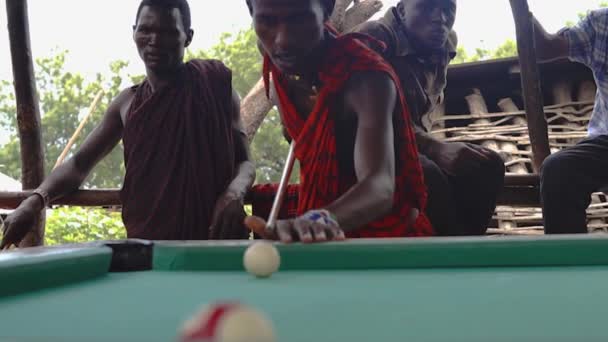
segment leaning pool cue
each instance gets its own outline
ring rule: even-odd
[[[53,169],[58,167],[61,163],[62,164],[68,153],[70,149],[81,132],[83,130],[84,126],[89,118],[93,113],[97,107],[99,102],[104,94],[104,90],[100,90],[97,94],[90,106],[86,115],[81,121],[75,132],[74,132],[72,136],[69,140],[67,144],[58,158],[55,165]]]
[[[288,186],[291,174],[295,161],[295,140],[292,140],[287,157],[286,161],[281,178],[276,196],[274,200],[270,214],[266,226],[266,230],[273,230],[275,227],[281,205],[284,199],[286,190]]]
[[[2,233],[2,237],[4,237],[4,231],[5,227],[4,226],[4,222],[1,215],[0,216],[0,232]],[[7,249],[6,246],[0,250],[1,251],[3,251]]]

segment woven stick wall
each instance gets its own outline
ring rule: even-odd
[[[488,106],[481,90],[476,88],[465,99],[469,113],[465,115],[455,115],[445,114],[445,106],[441,106],[424,119],[424,124],[435,137],[451,142],[468,142],[478,144],[497,151],[503,158],[508,174],[521,174],[532,173],[531,149],[525,112],[521,110],[511,98],[505,97],[499,100],[495,105],[501,112],[489,113]],[[587,136],[587,127],[593,108],[596,87],[593,81],[583,81],[577,84],[565,82],[557,82],[551,85],[551,95],[554,104],[545,107],[549,128],[549,140],[552,153],[575,144]],[[525,234],[543,234],[541,209],[504,206],[498,206],[488,233],[516,235]],[[602,192],[592,195],[592,204],[588,210],[588,226],[591,232],[608,232],[608,199]]]

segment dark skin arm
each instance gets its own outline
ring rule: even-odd
[[[551,34],[546,31],[537,19],[533,16],[533,23],[534,27],[537,58],[540,61],[545,62],[568,57],[569,51],[569,44],[567,39],[563,36],[555,34]]]
[[[397,92],[393,82],[386,74],[374,72],[358,73],[349,81],[345,93],[347,111],[351,111],[357,115],[358,123],[354,154],[355,170],[358,182],[346,193],[326,208],[331,212],[336,215],[342,229],[346,231],[351,231],[389,213],[392,208],[395,188],[395,156],[393,123],[392,119],[397,100]]]
[[[340,228],[313,222],[303,217],[278,221],[274,232],[264,232],[264,222],[254,218],[248,219],[248,227],[267,238],[278,239],[286,243],[296,240],[309,243],[344,239],[344,232],[352,231],[387,214],[392,209],[395,186],[395,163],[394,136],[392,118],[397,99],[397,91],[391,79],[383,73],[371,72],[363,72],[353,76],[345,88],[344,96],[346,111],[354,113],[358,117],[358,122],[354,153],[355,172],[358,181],[349,191],[325,208],[336,216]]]
[[[415,131],[417,143],[420,152],[434,162],[445,172],[453,176],[471,173],[481,166],[482,161],[489,160],[491,151],[483,147],[476,145],[457,142],[444,142],[435,138],[421,128],[416,127]]]
[[[420,153],[427,155],[430,155],[432,151],[436,148],[437,145],[442,143],[441,141],[435,138],[430,134],[423,129],[416,125],[414,125],[414,129],[418,148]]]
[[[244,131],[240,115],[240,99],[237,93],[233,91],[233,122],[235,154],[236,175],[224,193],[218,200],[215,207],[212,223],[210,229],[211,239],[240,239],[248,237],[248,232],[243,223],[246,214],[244,210],[244,198],[255,180],[255,166],[250,160],[248,141]]]
[[[123,125],[121,114],[130,103],[131,99],[130,90],[125,90],[111,103],[99,125],[91,132],[82,145],[73,156],[55,169],[50,174],[38,188],[47,192],[51,201],[73,192],[79,188],[95,165],[115,147],[122,137]],[[4,236],[0,248],[4,248],[11,245],[18,245],[25,236],[29,232],[41,210],[45,209],[44,204],[39,196],[35,195],[29,197],[21,203],[19,207],[9,215],[5,221],[4,230]]]

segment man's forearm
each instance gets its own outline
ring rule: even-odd
[[[433,136],[417,126],[414,127],[417,145],[419,152],[424,155],[429,157],[433,155],[435,150],[438,145],[444,143],[439,140],[433,137]]]
[[[551,34],[547,32],[536,18],[532,17],[537,55],[537,59],[542,62],[547,62],[553,60],[567,57],[569,48],[567,39],[557,34]]]
[[[325,208],[335,215],[340,226],[345,232],[355,230],[389,213],[393,205],[394,193],[394,181],[386,177],[374,177],[372,176],[356,184],[340,198]]]
[[[256,173],[254,164],[250,161],[244,161],[239,164],[236,175],[228,187],[226,193],[239,198],[244,198],[251,187],[255,181]]]
[[[72,158],[55,168],[52,172],[37,189],[48,194],[49,201],[53,201],[77,190],[85,180],[87,173],[79,171],[73,158]],[[42,200],[39,196],[31,196],[37,200],[28,198],[28,202],[34,204],[41,210],[44,208],[44,204]]]

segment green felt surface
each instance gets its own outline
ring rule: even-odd
[[[174,341],[180,323],[204,304],[220,300],[238,300],[259,308],[267,313],[275,323],[279,341],[294,342],[329,341],[604,341],[608,339],[606,327],[608,267],[604,266],[553,268],[497,268],[419,269],[367,271],[285,271],[265,280],[255,279],[241,272],[168,272],[156,271],[114,274],[95,280],[0,300],[0,335],[49,341]]]
[[[24,251],[0,255],[0,290],[9,291],[0,295],[0,341],[174,341],[181,323],[203,305],[214,302],[238,300],[256,307],[267,313],[275,323],[279,342],[317,341],[607,341],[608,337],[605,321],[608,313],[608,239],[604,237],[513,238],[358,240],[344,243],[313,245],[279,245],[282,259],[281,271],[268,280],[255,279],[242,270],[242,253],[250,242],[204,243],[165,242],[154,245],[154,271],[121,273],[106,273],[111,255],[107,247],[94,247]]]
[[[112,256],[112,249],[102,246],[95,247],[51,248],[27,249],[0,254],[0,298],[20,293],[59,286],[106,275],[109,268]]]

